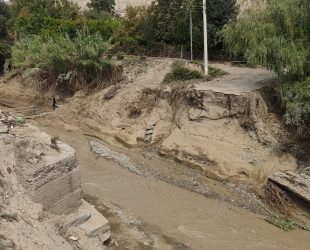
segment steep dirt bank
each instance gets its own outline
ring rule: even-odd
[[[273,173],[278,170],[293,170],[297,168],[297,161],[291,154],[284,151],[280,141],[285,134],[280,122],[269,110],[266,102],[258,92],[248,92],[252,89],[256,89],[274,83],[274,77],[270,72],[259,69],[252,69],[236,68],[220,64],[212,65],[229,71],[230,75],[211,82],[193,81],[187,84],[177,83],[165,86],[161,83],[165,75],[169,71],[173,60],[167,59],[150,59],[146,60],[129,59],[123,62],[124,68],[125,80],[107,89],[90,94],[81,91],[65,101],[56,112],[48,114],[48,118],[53,121],[53,126],[96,136],[115,146],[122,146],[130,148],[139,148],[147,146],[156,148],[160,154],[177,160],[191,167],[198,169],[206,176],[220,180],[261,184]],[[156,124],[150,133],[153,137],[148,145],[144,141],[148,122]],[[0,88],[0,96],[8,96],[4,89]]]

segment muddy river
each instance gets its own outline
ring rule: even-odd
[[[192,249],[309,249],[310,236],[308,232],[297,230],[289,232],[285,232],[267,223],[264,216],[253,213],[229,203],[206,197],[149,176],[145,177],[133,173],[121,167],[117,163],[97,156],[90,150],[89,139],[85,136],[52,128],[48,126],[41,127],[42,130],[54,136],[58,136],[62,141],[70,145],[76,150],[81,171],[83,192],[105,198],[122,209],[131,211],[145,222],[153,233],[170,237]],[[171,245],[161,242],[158,249],[172,249]],[[165,167],[165,161],[160,160],[161,167]],[[152,164],[151,160],[148,164]],[[171,164],[167,161],[167,165]]]

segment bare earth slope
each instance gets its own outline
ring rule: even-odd
[[[153,136],[150,144],[158,148],[159,152],[164,155],[178,160],[192,167],[199,169],[207,176],[217,179],[259,183],[263,182],[267,176],[278,170],[294,170],[297,166],[297,161],[289,154],[281,151],[277,138],[281,124],[273,115],[269,113],[267,103],[258,92],[249,92],[275,82],[274,74],[262,69],[236,68],[220,64],[212,65],[229,71],[231,75],[209,82],[193,81],[189,84],[178,83],[167,85],[160,84],[168,71],[173,60],[167,59],[153,59],[147,61],[142,65],[138,65],[127,63],[125,69],[127,80],[117,86],[86,96],[80,92],[54,114],[62,119],[63,123],[57,126],[68,127],[67,123],[74,125],[86,133],[93,134],[114,145],[121,144],[127,147],[138,147],[146,145],[143,141],[148,122],[153,121],[156,125],[153,130]],[[109,96],[112,90],[113,96]]]

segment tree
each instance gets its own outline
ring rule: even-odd
[[[7,38],[8,32],[8,20],[10,19],[11,15],[11,13],[9,7],[4,3],[0,3],[0,75],[3,74],[4,65],[7,58],[10,57],[10,48],[8,44],[5,40]]]
[[[115,0],[91,0],[89,1],[91,2],[87,3],[87,7],[94,10],[98,12],[104,11],[105,12],[114,13],[115,5]]]
[[[234,55],[242,55],[250,65],[261,65],[277,73],[280,83],[279,90],[279,94],[282,104],[286,111],[284,118],[284,122],[288,125],[299,127],[300,133],[308,133],[310,139],[310,133],[306,131],[310,124],[310,82],[309,78],[310,74],[310,0],[270,0],[266,1],[263,8],[251,8],[244,12],[237,20],[229,22],[224,28],[222,32],[223,41],[228,51]]]
[[[66,19],[75,20],[79,15],[79,8],[77,4],[75,4],[68,0],[43,0],[45,1],[39,0],[11,0],[12,4],[11,8],[14,15],[16,17],[23,13],[45,17],[49,17],[57,19]]]
[[[152,23],[154,29],[152,32],[153,36],[156,41],[163,41],[168,44],[179,45],[189,45],[189,14],[191,11],[193,18],[193,24],[195,48],[201,50],[203,47],[203,33],[202,0],[158,0],[149,7],[147,16],[144,22]],[[223,45],[217,42],[217,34],[228,21],[236,17],[238,12],[238,5],[236,4],[236,0],[208,0],[207,5],[208,31],[208,41],[209,49],[219,51]]]
[[[0,39],[5,39],[7,37],[8,33],[7,21],[10,19],[11,15],[10,9],[9,8],[7,4],[3,3],[0,2]]]

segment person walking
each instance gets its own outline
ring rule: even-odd
[[[53,97],[53,102],[52,107],[54,111],[57,107],[58,108],[57,104],[56,106],[56,100],[54,95]]]

